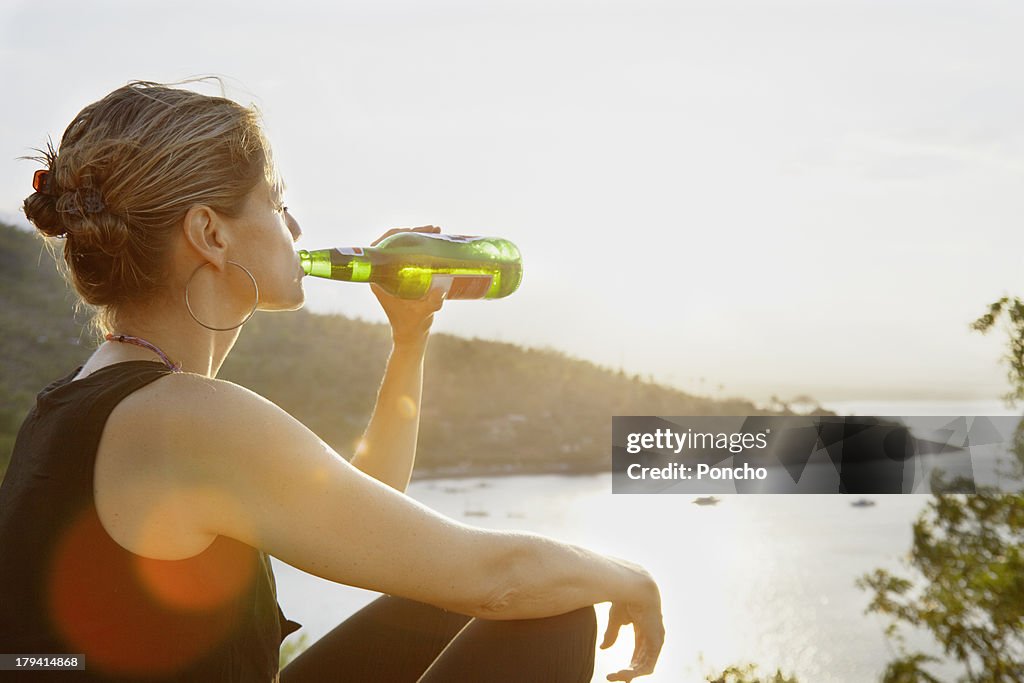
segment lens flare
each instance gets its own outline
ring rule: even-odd
[[[229,603],[252,581],[257,567],[256,558],[250,547],[218,535],[215,541],[202,552],[185,560],[164,560],[134,555],[137,576],[157,600],[170,609],[181,611],[209,611]],[[193,487],[170,492],[151,504],[148,515],[139,526],[137,548],[153,547],[167,532],[166,520],[179,518],[183,504],[200,504],[207,510],[218,509],[220,518],[231,517],[238,521],[248,517],[237,500],[216,488],[208,487]]]
[[[416,418],[417,410],[416,403],[409,395],[402,395],[398,401],[398,411],[401,417],[408,419]]]
[[[251,608],[252,592],[259,560],[257,550],[223,535],[198,556],[182,560],[156,560],[131,554],[115,542],[103,527],[94,507],[89,505],[72,522],[54,548],[46,581],[49,613],[54,628],[67,642],[71,651],[84,653],[90,669],[110,675],[165,675],[189,666],[223,642],[237,625],[247,606]]]

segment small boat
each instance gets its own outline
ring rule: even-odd
[[[874,501],[862,498],[856,501],[851,502],[850,505],[854,507],[870,507],[876,504]]]
[[[692,501],[692,503],[703,506],[716,505],[721,500],[714,496],[703,496],[697,498]]]

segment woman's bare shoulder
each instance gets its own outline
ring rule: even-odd
[[[300,432],[309,437],[316,438],[293,417],[271,401],[237,383],[190,373],[174,373],[161,378],[132,393],[114,409],[104,432],[104,441],[127,460],[135,463],[137,479],[154,478],[157,485],[179,486],[232,486],[237,479],[234,474],[241,466],[278,468],[277,458],[260,461],[251,449],[258,444],[262,452],[279,451]]]
[[[133,392],[118,405],[111,417],[115,421],[150,435],[150,439],[155,436],[192,436],[197,426],[217,427],[216,432],[246,425],[252,410],[256,410],[261,419],[286,419],[291,418],[274,403],[250,389],[233,382],[192,373],[173,373],[165,376]]]
[[[145,407],[147,399],[183,401],[208,398],[213,399],[238,399],[243,396],[252,399],[266,400],[256,393],[243,386],[230,381],[188,372],[169,373],[134,392],[125,399],[125,403],[135,403]]]
[[[232,382],[186,373],[176,373],[161,378],[129,394],[111,412],[98,445],[94,473],[94,500],[100,519],[108,533],[121,545],[136,554],[163,559],[183,559],[201,551],[216,537],[196,515],[196,497],[207,497],[202,491],[228,493],[225,483],[228,471],[239,466],[237,451],[227,445],[238,441],[238,434],[254,430],[254,421],[270,434],[279,429],[279,422],[293,419],[270,401]]]

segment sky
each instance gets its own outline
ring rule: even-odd
[[[17,158],[59,136],[80,108],[133,79],[169,81],[210,73],[225,78],[228,97],[259,107],[288,189],[286,203],[303,227],[302,248],[366,245],[389,228],[434,224],[451,233],[504,236],[519,245],[524,257],[524,284],[510,298],[489,302],[448,302],[434,331],[549,348],[693,392],[763,399],[808,394],[820,400],[996,398],[1007,390],[1003,332],[982,336],[968,327],[1000,295],[1024,295],[1024,78],[1024,5],[1012,1],[812,0],[498,0],[287,2],[88,2],[4,0],[0,5],[0,72],[6,96],[0,110],[0,217],[15,221],[37,165]],[[384,321],[367,287],[306,279],[309,309]]]

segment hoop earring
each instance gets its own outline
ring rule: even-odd
[[[208,262],[202,264],[195,269],[185,284],[184,293],[185,304],[188,312],[194,321],[205,328],[214,331],[228,331],[236,329],[240,327],[248,321],[253,315],[257,308],[259,300],[259,290],[256,280],[250,271],[239,263],[230,260],[226,262],[241,269],[248,276],[252,283],[255,294],[255,300],[251,309],[242,321],[233,326],[227,327],[216,327],[208,325],[197,318],[190,305],[189,296],[189,287],[196,274],[204,267],[211,264]]]

